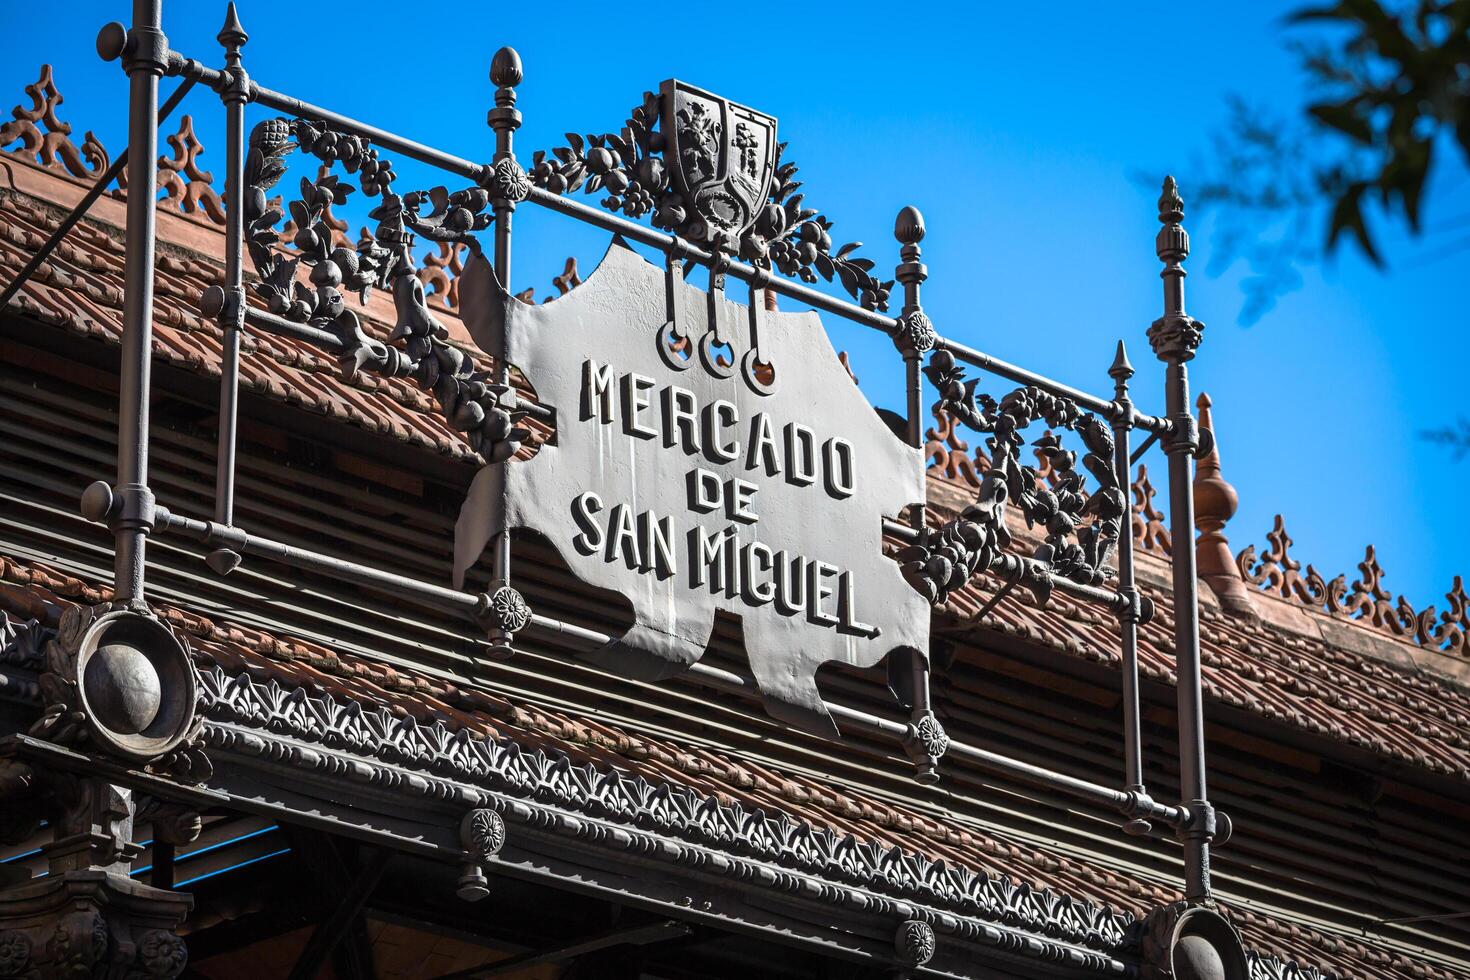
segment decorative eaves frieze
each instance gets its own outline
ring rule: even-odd
[[[210,697],[208,739],[219,748],[256,754],[286,750],[269,747],[260,733],[269,733],[463,782],[489,790],[643,828],[701,846],[737,852],[830,881],[888,893],[895,899],[919,900],[1067,942],[1110,952],[1126,945],[1133,917],[902,850],[816,828],[785,815],[726,804],[688,788],[654,783],[635,775],[573,763],[568,757],[448,729],[442,723],[424,724],[377,706],[367,707],[226,673],[218,667],[202,672],[202,688]],[[419,778],[385,770],[371,778],[385,787],[429,795],[435,792]],[[308,752],[292,759],[293,763],[335,767],[325,756]],[[538,819],[511,807],[506,818]]]
[[[242,756],[398,794],[409,801],[492,808],[509,823],[747,883],[871,915],[926,923],[945,941],[967,943],[1099,974],[1127,975],[1140,924],[1134,917],[893,847],[887,848],[797,821],[783,813],[769,814],[624,772],[574,764],[565,754],[540,750],[394,714],[386,707],[315,694],[208,665],[201,670],[200,691],[206,714],[205,747],[219,761]],[[0,614],[0,663],[27,672],[36,668],[52,629]],[[1249,953],[1252,980],[1321,980],[1328,976],[1316,968]]]

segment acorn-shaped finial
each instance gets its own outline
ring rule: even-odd
[[[922,214],[916,207],[911,205],[905,207],[899,212],[895,221],[894,234],[899,243],[906,245],[916,245],[925,237],[925,226]]]
[[[523,78],[523,71],[520,56],[514,48],[506,46],[499,49],[493,57],[490,70],[490,80],[496,85],[503,88],[512,88],[520,84]]]

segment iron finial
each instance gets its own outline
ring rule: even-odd
[[[903,245],[916,245],[923,240],[926,232],[923,216],[917,208],[911,205],[903,208],[896,217],[894,230],[895,238]]]
[[[1175,177],[1168,176],[1164,179],[1158,203],[1158,217],[1162,225],[1156,237],[1156,255],[1164,265],[1161,275],[1164,282],[1163,316],[1155,321],[1148,332],[1149,339],[1156,355],[1162,360],[1182,363],[1191,359],[1200,343],[1204,325],[1186,314],[1184,280],[1187,275],[1182,263],[1188,257],[1190,249],[1188,233],[1183,226],[1184,206]]]
[[[1159,218],[1161,223],[1177,223],[1183,220],[1184,214],[1183,200],[1179,192],[1176,179],[1171,175],[1166,175],[1158,202]]]
[[[523,71],[520,56],[514,48],[506,46],[499,49],[493,56],[490,71],[490,80],[500,88],[513,88],[523,81]]]
[[[239,19],[235,3],[230,1],[227,5],[226,19],[223,26],[217,35],[217,39],[221,45],[227,49],[236,49],[245,45],[248,40],[248,36]]]
[[[96,50],[101,59],[108,62],[114,61],[121,57],[127,43],[127,28],[119,22],[111,22],[104,25],[99,31],[96,41]]]
[[[904,287],[905,304],[898,320],[898,330],[894,337],[896,345],[905,358],[915,359],[934,347],[936,334],[932,323],[922,309],[920,286],[927,278],[927,269],[922,260],[922,251],[919,245],[925,235],[924,218],[917,208],[911,205],[903,208],[895,218],[894,235],[901,244],[900,260],[894,276]]]
[[[1109,376],[1120,384],[1125,384],[1136,373],[1128,358],[1124,341],[1120,339],[1117,344],[1115,357],[1108,371]]]
[[[1164,225],[1156,239],[1156,252],[1160,260],[1168,264],[1177,264],[1189,255],[1189,241],[1187,233],[1182,226],[1184,215],[1184,205],[1174,176],[1166,176],[1158,202],[1158,220]]]
[[[487,122],[497,135],[496,159],[512,156],[511,134],[521,125],[521,115],[515,108],[517,98],[515,87],[524,79],[521,58],[514,48],[507,46],[499,49],[493,56],[489,75],[490,79],[497,87],[494,97],[495,107],[487,115]]]

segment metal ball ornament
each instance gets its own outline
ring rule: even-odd
[[[149,762],[176,749],[188,735],[197,713],[198,681],[188,651],[169,628],[150,615],[131,610],[114,610],[98,618],[82,636],[74,668],[74,681],[92,740],[109,750],[136,761]]]
[[[82,681],[98,721],[114,731],[126,735],[134,735],[145,730],[157,716],[162,700],[159,674],[146,654],[134,646],[119,642],[102,645],[87,662]]]

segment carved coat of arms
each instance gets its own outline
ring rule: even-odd
[[[704,241],[735,240],[752,224],[759,208],[767,201],[776,153],[776,119],[679,81],[670,79],[662,84],[662,130],[666,141],[664,154],[675,186],[689,206],[690,214],[704,224],[693,236]]]
[[[698,661],[708,647],[717,611],[738,616],[750,665],[770,714],[809,731],[836,734],[815,683],[818,667],[833,660],[859,668],[874,666],[894,649],[926,653],[930,607],[903,579],[898,563],[883,554],[883,520],[924,499],[922,457],[879,417],[838,360],[816,313],[761,312],[760,355],[775,373],[775,384],[754,384],[740,371],[715,371],[700,358],[661,357],[662,329],[672,311],[694,341],[700,325],[718,319],[738,361],[747,345],[733,325],[749,322],[749,308],[681,281],[668,284],[664,272],[616,241],[594,273],[570,293],[540,306],[518,301],[506,293],[483,256],[473,256],[460,279],[461,314],[477,343],[519,369],[555,414],[555,436],[530,459],[488,465],[475,477],[456,528],[455,573],[459,581],[500,529],[533,531],[550,542],[579,579],[623,596],[633,608],[633,625],[590,658],[623,676],[657,680]]]

